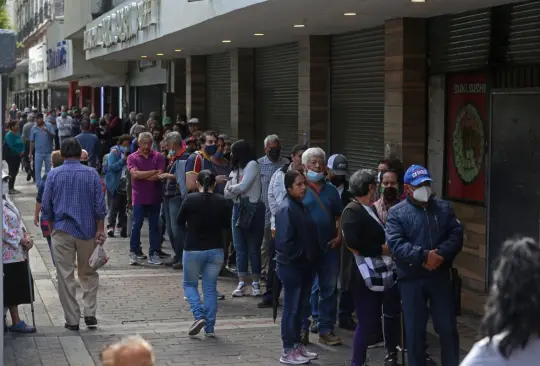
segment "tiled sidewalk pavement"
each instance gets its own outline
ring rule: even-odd
[[[42,239],[40,231],[32,222],[36,191],[34,185],[25,182],[25,177],[21,174],[17,180],[17,189],[24,193],[13,197],[29,230],[35,238],[36,248],[31,251],[31,265],[36,287],[35,315],[38,332],[33,335],[22,335],[6,334],[4,365],[8,366],[61,365],[86,366],[99,364],[99,354],[104,345],[127,335],[139,334],[148,339],[155,349],[158,365],[277,365],[281,348],[279,321],[273,323],[270,309],[259,309],[255,306],[258,300],[251,297],[232,299],[230,295],[235,286],[233,278],[221,278],[217,288],[227,295],[227,299],[220,302],[216,329],[217,339],[192,338],[186,335],[192,319],[188,304],[183,299],[182,277],[180,272],[164,267],[147,265],[132,267],[127,264],[128,240],[119,238],[108,239],[105,247],[111,258],[109,263],[100,270],[100,286],[98,298],[98,330],[90,331],[83,327],[80,332],[65,331],[63,315],[56,290],[55,271],[46,241]],[[338,331],[345,344],[339,347],[330,347],[319,345],[314,334],[312,349],[320,354],[320,359],[312,363],[322,365],[346,365],[350,363],[352,332]],[[384,351],[380,348],[369,351],[372,365],[382,365]],[[23,306],[23,320],[31,321],[30,306]],[[144,251],[148,248],[147,232],[143,236]],[[439,352],[433,345],[430,350],[436,357]],[[165,250],[171,252],[167,241],[164,245]]]

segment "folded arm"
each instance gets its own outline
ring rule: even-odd
[[[462,250],[463,244],[463,227],[457,218],[453,210],[454,209],[450,209],[448,220],[449,225],[448,229],[448,234],[447,239],[440,244],[436,249],[437,253],[444,258],[445,262],[452,262],[457,255]]]

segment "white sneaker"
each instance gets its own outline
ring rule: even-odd
[[[130,252],[129,257],[129,265],[140,265],[139,260],[136,253]]]
[[[303,344],[299,344],[296,348],[298,351],[298,352],[302,357],[307,358],[311,360],[314,360],[318,358],[318,354],[317,353],[308,351],[304,345]]]
[[[261,297],[262,295],[262,291],[259,282],[253,282],[252,285],[252,295],[255,297]]]
[[[148,258],[148,264],[158,265],[162,265],[163,264],[163,260],[156,254],[154,254]]]
[[[244,284],[238,284],[237,288],[233,291],[232,296],[235,297],[242,297],[245,295],[245,291],[246,285]]]
[[[280,363],[287,364],[297,365],[310,363],[310,359],[302,356],[298,350],[299,349],[294,349],[287,353],[283,353],[280,358]]]

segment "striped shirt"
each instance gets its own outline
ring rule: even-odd
[[[97,221],[104,219],[107,213],[105,203],[105,195],[103,190],[102,181],[96,170],[90,167],[83,165],[77,160],[66,160],[63,165],[51,170],[48,175],[43,194],[41,212],[43,221],[52,221],[54,230],[59,230],[82,240],[89,240],[95,237],[97,230]]]
[[[276,162],[271,161],[266,155],[258,160],[260,168],[260,173],[262,189],[262,200],[264,203],[266,208],[265,219],[265,227],[270,227],[271,215],[270,208],[268,202],[268,191],[271,179],[275,172],[279,169],[284,165],[290,163],[287,159],[282,157]]]

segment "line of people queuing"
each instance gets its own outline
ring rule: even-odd
[[[458,344],[449,274],[452,261],[462,246],[462,229],[449,203],[433,198],[429,187],[431,179],[425,167],[413,166],[405,174],[399,161],[381,161],[379,177],[367,171],[355,172],[348,183],[348,163],[344,155],[334,155],[327,160],[323,150],[300,145],[293,147],[290,160],[283,157],[278,135],[269,135],[264,141],[265,156],[258,158],[251,146],[243,139],[231,144],[227,136],[198,131],[198,120],[182,118],[175,123],[165,117],[161,123],[153,114],[146,122],[143,115],[132,112],[126,122],[113,124],[105,117],[97,124],[93,116],[83,117],[78,125],[81,131],[74,139],[57,119],[55,126],[38,114],[30,136],[30,152],[38,156],[38,143],[46,141],[51,145],[58,136],[63,165],[52,171],[63,179],[48,177],[44,183],[41,207],[41,221],[47,223],[59,277],[60,298],[66,314],[66,327],[73,330],[79,327],[74,315],[78,309],[71,296],[73,261],[67,261],[69,243],[74,244],[78,262],[86,262],[92,250],[79,250],[78,241],[101,242],[103,235],[129,237],[130,246],[129,263],[137,266],[143,259],[154,265],[164,264],[183,270],[185,294],[196,320],[188,333],[195,336],[204,328],[206,336],[213,336],[218,299],[224,297],[216,289],[217,278],[233,251],[239,283],[231,296],[239,298],[248,294],[262,298],[259,307],[272,308],[276,294],[283,288],[284,298],[282,322],[283,353],[280,361],[289,364],[307,363],[317,355],[306,350],[310,332],[318,334],[320,343],[334,346],[342,343],[333,330],[337,319],[341,328],[355,331],[353,366],[366,363],[366,348],[378,342],[383,334],[387,351],[385,366],[397,365],[397,351],[400,344],[400,300],[403,306],[410,364],[421,365],[432,362],[426,352],[425,329],[428,298],[434,322],[441,336],[444,364],[456,365]],[[68,176],[66,165],[81,162],[83,147],[88,153],[88,170],[80,168],[83,181],[96,189],[85,193],[89,203],[68,216],[70,197],[77,193],[77,201],[84,202],[82,191],[66,193],[66,187],[78,187],[77,174]],[[86,265],[79,269],[85,295],[85,320],[89,326],[96,324],[95,313],[98,274]],[[149,255],[143,253],[140,232],[146,216],[149,229]],[[162,250],[163,235],[166,230],[174,252],[173,257]],[[67,236],[54,238],[54,228],[61,227],[64,219]],[[199,275],[203,283],[203,304],[198,291]],[[108,221],[105,229],[106,210],[101,204],[103,195],[108,207]],[[85,223],[84,216],[90,214],[92,225]],[[265,277],[267,281],[264,293],[260,282]],[[60,111],[60,119],[69,118],[66,112]],[[386,268],[385,277],[379,279],[381,269]],[[382,305],[384,326],[379,315]],[[36,168],[36,184],[41,181]],[[352,320],[355,310],[358,322]]]

